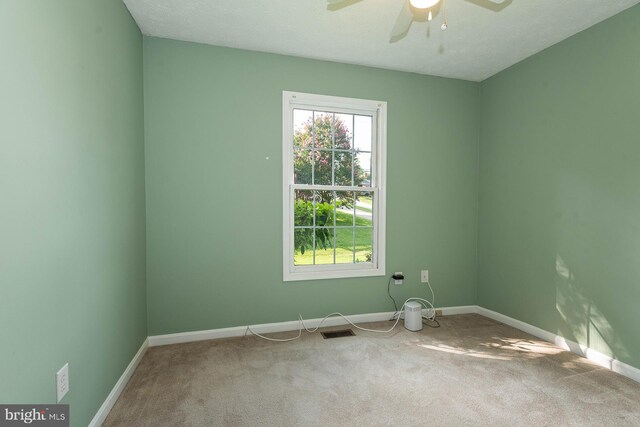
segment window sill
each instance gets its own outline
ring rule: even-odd
[[[328,279],[351,278],[366,277],[385,276],[386,274],[384,268],[354,268],[335,270],[320,270],[306,271],[302,270],[294,271],[285,271],[283,277],[283,281],[287,282],[292,281],[303,281]]]

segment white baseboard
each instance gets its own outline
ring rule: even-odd
[[[233,327],[217,329],[197,331],[177,333],[153,336],[149,336],[149,347],[174,344],[216,339],[243,336],[247,327],[241,326],[239,327]]]
[[[149,347],[164,345],[223,338],[244,336],[247,332],[247,326],[241,326],[219,329],[215,329],[191,332],[187,332],[153,336],[149,336]],[[248,325],[252,330],[260,334],[280,332],[298,331],[301,323],[297,320],[276,323],[253,325]],[[362,323],[384,321],[390,319],[394,314],[394,312],[383,312],[377,313],[349,315],[344,316],[350,321],[354,323]],[[477,313],[477,306],[461,306],[459,307],[450,307],[438,308],[443,311],[443,315],[447,315],[469,313]],[[339,316],[327,318],[322,324],[322,326],[336,326],[349,324],[344,318]],[[305,320],[305,326],[308,328],[317,328],[323,320],[322,318]]]
[[[455,315],[464,314],[470,314],[477,313],[478,306],[474,305],[469,305],[465,306],[459,306],[447,307],[437,308],[442,311],[443,316]]]
[[[258,333],[262,334],[279,332],[298,331],[300,327],[300,320],[275,323],[253,325],[189,332],[178,333],[163,335],[149,336],[149,347],[164,345],[233,337],[239,337],[251,333],[247,331],[247,327]],[[384,312],[382,313],[376,313],[352,315],[345,316],[352,322],[357,323],[374,322],[388,320],[395,312]],[[336,326],[349,323],[341,317],[329,317],[321,324],[324,326]],[[304,320],[306,328],[314,328],[320,325],[322,318]]]
[[[141,360],[148,347],[148,337],[143,343],[115,385],[95,415],[89,424],[89,427],[98,427],[102,425],[114,405],[130,379]]]
[[[612,371],[627,377],[637,382],[640,382],[640,369],[634,367],[588,347],[524,322],[517,320],[505,315],[490,310],[483,307],[477,306],[476,313],[508,325],[537,337],[543,340],[553,343],[557,346],[586,358]]]

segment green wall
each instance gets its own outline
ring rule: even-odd
[[[428,267],[439,306],[474,304],[476,296],[477,194],[479,114],[479,84],[391,71],[144,37],[145,122],[147,205],[147,286],[150,335],[280,321],[295,320],[298,312],[308,318],[318,318],[337,310],[347,314],[387,311],[394,309],[386,293],[386,277],[298,282],[282,282],[282,90],[287,90],[388,101],[388,169],[387,272],[403,271],[408,278],[404,286],[392,289],[399,300],[411,296],[428,296],[427,288],[419,283],[419,270]]]
[[[143,38],[120,0],[1,1],[0,6],[0,195],[0,325],[0,402],[55,402],[55,371],[69,361],[71,390],[63,402],[72,404],[72,426],[87,425],[147,335],[293,320],[298,316],[319,317],[336,310],[349,314],[390,311],[385,277],[284,283],[282,279],[281,146],[281,91],[287,90],[388,101],[387,272],[404,271],[406,284],[392,289],[397,299],[429,295],[419,280],[419,270],[429,268],[439,306],[479,304],[577,341],[640,367],[640,345],[635,327],[640,321],[640,219],[640,146],[636,143],[640,132],[640,5],[559,44],[479,84],[448,79],[151,38]]]
[[[640,322],[640,164],[640,5],[630,9],[542,52],[482,83],[482,95],[478,304],[556,333],[636,366],[640,366],[640,344],[637,328]]]
[[[86,427],[146,337],[145,276],[145,232],[142,55],[142,36],[123,4],[116,0],[1,0],[0,5],[0,341],[0,403],[55,403],[55,372],[68,361],[70,369],[70,391],[61,403],[71,404],[71,425]]]

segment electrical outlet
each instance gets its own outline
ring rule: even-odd
[[[429,281],[429,271],[427,270],[422,270],[421,273],[421,283],[428,283]]]
[[[441,317],[443,314],[442,315],[442,311],[441,309],[437,309],[436,308],[435,313],[437,317]]]
[[[57,402],[60,402],[65,395],[66,395],[69,390],[69,377],[68,362],[56,373],[57,395]]]
[[[401,285],[403,284],[403,280],[395,280],[394,283],[396,285]],[[394,272],[394,275],[403,275],[403,273],[401,272]]]

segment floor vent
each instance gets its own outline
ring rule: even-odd
[[[350,329],[346,329],[344,330],[333,331],[325,332],[321,332],[322,336],[326,339],[343,337],[354,336],[355,336],[354,332]]]

